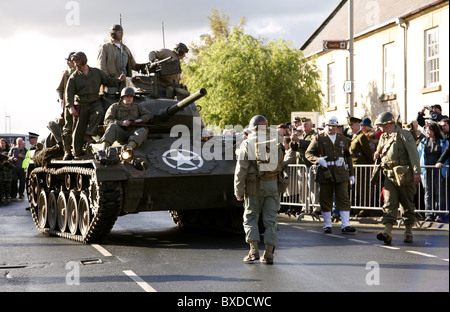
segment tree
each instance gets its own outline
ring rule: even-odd
[[[208,90],[208,95],[197,102],[202,106],[202,116],[208,124],[213,124],[222,127],[226,125],[247,125],[252,116],[256,114],[264,115],[272,125],[289,121],[291,111],[321,111],[321,89],[318,83],[319,76],[318,69],[306,62],[301,51],[294,48],[292,43],[280,40],[271,42],[267,44],[245,33],[239,25],[227,33],[222,27],[220,33],[225,35],[217,36],[206,45],[198,49],[198,55],[183,65],[184,79],[191,90],[196,90],[203,87]],[[228,20],[218,25],[228,25]]]

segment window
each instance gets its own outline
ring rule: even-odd
[[[439,28],[433,28],[425,32],[425,86],[428,87],[435,85],[439,83]]]
[[[336,104],[336,96],[335,92],[336,90],[334,74],[335,69],[335,65],[334,63],[330,63],[327,67],[327,79],[328,99],[328,106],[335,106]]]
[[[389,44],[384,45],[383,58],[383,90],[384,94],[394,93],[395,91],[395,82],[394,59],[394,55],[395,55],[393,42]]]

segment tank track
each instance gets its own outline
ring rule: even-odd
[[[63,167],[58,169],[39,167],[32,170],[28,177],[27,190],[31,214],[37,228],[40,232],[80,242],[87,243],[101,242],[111,230],[121,210],[123,201],[123,189],[120,181],[97,182],[95,170],[90,168],[76,167]],[[72,228],[67,225],[61,227],[59,219],[64,213],[58,215],[57,211],[65,211],[67,224],[71,224]],[[69,215],[69,206],[74,207]],[[55,202],[56,193],[58,200]]]

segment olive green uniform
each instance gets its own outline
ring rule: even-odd
[[[380,155],[381,160],[380,164],[385,176],[385,190],[383,210],[383,224],[395,224],[397,219],[397,210],[400,204],[405,226],[411,226],[415,223],[414,206],[414,198],[417,188],[414,182],[413,174],[421,174],[419,156],[413,136],[409,131],[401,129],[397,124],[391,134],[383,133],[377,147],[377,151]]]
[[[340,211],[350,211],[350,202],[348,192],[349,177],[354,175],[353,171],[353,167],[349,151],[349,144],[347,139],[342,135],[337,132],[334,144],[330,138],[326,133],[321,133],[313,139],[305,153],[306,158],[313,164],[317,164],[319,158],[327,156],[327,160],[328,170],[319,165],[316,177],[316,182],[320,184],[320,193],[319,195],[321,212],[330,212],[333,207],[333,194],[335,195],[336,207]],[[331,174],[331,178],[326,178],[326,170]]]
[[[102,141],[111,144],[116,140],[121,143],[126,143],[129,141],[134,141],[139,146],[146,140],[148,131],[143,127],[131,127],[127,128],[122,126],[124,120],[128,120],[133,121],[138,119],[142,119],[142,124],[147,123],[153,116],[150,112],[141,105],[133,102],[129,107],[124,106],[121,101],[114,104],[109,107],[105,115],[105,119],[104,123],[108,126],[102,139]]]
[[[68,108],[74,106],[79,109],[79,115],[77,121],[74,120],[73,135],[74,155],[78,156],[82,155],[82,149],[84,142],[83,138],[86,133],[89,125],[89,134],[96,135],[98,125],[103,121],[105,112],[99,95],[100,86],[103,85],[117,87],[120,85],[120,80],[115,78],[110,77],[100,69],[90,67],[87,76],[82,71],[77,70],[72,73],[68,80],[65,96],[65,103]]]
[[[281,159],[276,159],[275,170],[262,172],[258,169],[258,165],[255,157],[255,151],[256,133],[251,133],[248,139],[244,140],[240,147],[237,164],[235,169],[234,188],[235,195],[244,197],[244,227],[247,243],[260,240],[260,235],[258,227],[258,220],[262,211],[263,223],[265,228],[264,237],[264,241],[266,245],[276,246],[277,238],[277,226],[278,210],[280,206],[280,193],[278,185],[278,176],[281,171],[279,164],[283,162],[283,155],[278,155]],[[270,136],[267,136],[268,141]]]

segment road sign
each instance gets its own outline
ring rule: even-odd
[[[348,40],[324,40],[323,43],[323,49],[326,50],[332,50],[347,49]]]
[[[344,84],[344,91],[347,93],[351,93],[353,91],[352,88],[352,82],[350,81],[345,81]]]

